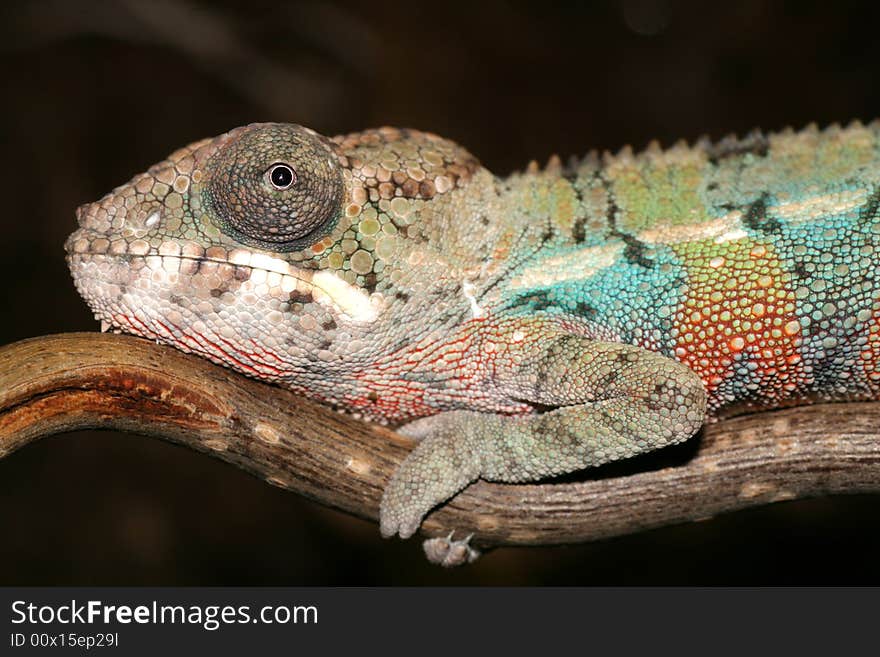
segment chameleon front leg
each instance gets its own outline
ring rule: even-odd
[[[501,364],[495,382],[508,397],[530,403],[537,409],[532,415],[510,416],[463,410],[445,412],[407,424],[402,432],[423,439],[394,474],[385,490],[380,509],[381,535],[409,537],[416,531],[426,513],[479,478],[501,482],[526,482],[575,471],[628,457],[689,439],[703,424],[706,410],[706,395],[701,379],[689,368],[660,354],[629,345],[596,341],[576,335],[559,334],[537,343],[545,347],[518,355]]]

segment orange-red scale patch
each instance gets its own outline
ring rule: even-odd
[[[875,389],[880,388],[880,312],[875,312],[873,316],[867,321],[867,329],[868,341],[864,348],[860,354],[861,364],[870,385]]]
[[[697,372],[702,378],[710,395],[735,376],[742,376],[746,363],[751,363],[746,382],[758,384],[761,396],[776,399],[790,395],[806,380],[800,350],[801,328],[796,315],[795,295],[788,274],[784,271],[773,247],[744,238],[718,243],[708,240],[677,245],[675,249],[686,270],[689,283],[687,293],[674,318],[676,333],[675,357]]]

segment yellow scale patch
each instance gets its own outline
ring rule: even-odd
[[[579,210],[579,206],[576,194],[570,182],[564,179],[549,175],[545,172],[535,172],[532,176],[522,198],[521,204],[522,208],[529,216],[550,218],[558,231],[563,235],[572,236],[574,219]]]
[[[749,382],[759,385],[763,395],[773,398],[785,396],[806,380],[799,348],[801,344],[801,328],[795,313],[795,295],[789,278],[772,247],[744,238],[718,243],[712,240],[676,244],[673,248],[683,262],[689,283],[686,296],[674,319],[677,332],[676,357],[699,374],[710,392],[735,375],[737,368],[744,365],[734,360],[738,352],[748,356],[742,360],[758,365],[749,375]]]
[[[632,235],[659,225],[668,226],[699,223],[710,219],[698,191],[704,179],[704,169],[706,165],[706,154],[700,149],[690,149],[684,146],[677,146],[667,151],[649,149],[636,158],[626,152],[607,160],[606,174],[613,184],[614,198],[622,211],[618,216],[618,228]]]

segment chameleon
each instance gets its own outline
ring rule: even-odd
[[[427,513],[479,478],[516,484],[577,471],[688,440],[706,423],[729,414],[815,402],[880,399],[880,151],[880,122],[847,124],[680,143],[664,150],[654,141],[641,152],[591,153],[563,164],[558,156],[506,176],[495,175],[459,144],[428,132],[384,127],[329,138],[296,124],[255,123],[185,146],[97,201],[77,208],[78,229],[66,241],[67,260],[76,286],[103,328],[153,339],[371,421],[387,424],[419,441],[385,486],[380,507],[381,535],[411,537]],[[451,536],[433,545],[431,559],[447,564],[472,559],[476,550]]]

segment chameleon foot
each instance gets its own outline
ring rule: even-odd
[[[394,474],[385,489],[380,507],[380,530],[383,538],[399,534],[401,538],[407,538],[416,532],[424,516],[436,505],[447,500],[478,478],[481,474],[479,437],[471,430],[486,421],[484,414],[462,411],[454,411],[414,421],[403,428],[402,433],[417,438],[427,435],[415,448]]]
[[[481,555],[480,551],[470,546],[468,542],[472,539],[472,534],[461,540],[453,540],[454,530],[446,537],[438,537],[425,540],[422,547],[427,558],[431,563],[447,568],[455,567],[474,562]]]
[[[402,429],[414,437],[425,436],[398,468],[385,489],[380,507],[380,530],[385,538],[398,533],[404,539],[416,532],[425,514],[478,479],[511,483],[534,481],[629,457],[688,439],[704,424],[707,397],[701,380],[690,368],[656,353],[625,344],[599,342],[568,334],[550,335],[534,353],[527,352],[496,374],[496,382],[512,396],[537,405],[535,413],[518,416],[455,410],[416,420]]]

